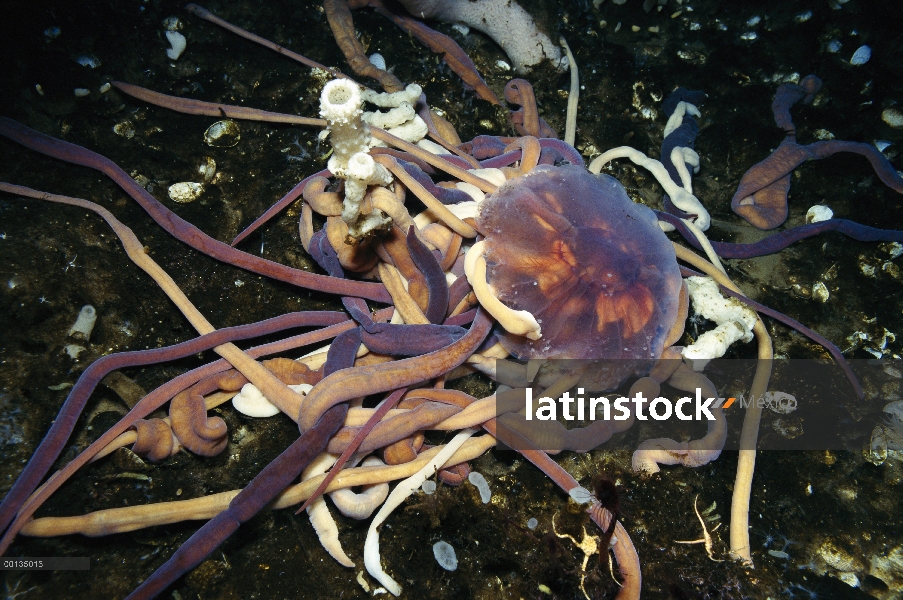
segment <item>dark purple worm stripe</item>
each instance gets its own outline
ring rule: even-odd
[[[382,284],[337,279],[296,269],[243,252],[212,238],[165,207],[117,165],[110,160],[86,148],[60,140],[34,130],[6,117],[0,117],[0,134],[32,150],[64,161],[98,170],[109,177],[142,206],[152,219],[177,239],[195,249],[216,259],[249,271],[311,290],[341,295],[361,297],[388,304],[392,302],[389,294]]]
[[[228,342],[243,340],[297,327],[334,325],[348,319],[343,313],[320,311],[291,313],[256,323],[220,329],[208,334],[175,345],[149,350],[126,352],[105,356],[91,364],[82,374],[72,389],[49,430],[20,476],[0,505],[0,530],[5,530],[25,501],[37,487],[61,452],[70,436],[87,401],[99,382],[109,373],[121,368],[148,365],[183,358]]]

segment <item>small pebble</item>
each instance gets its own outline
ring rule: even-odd
[[[538,525],[538,520],[535,518],[530,518],[527,523],[527,527],[531,530],[535,529]]]
[[[421,486],[422,491],[426,494],[430,495],[434,493],[436,489],[436,481],[427,479],[423,482]]]
[[[448,571],[456,571],[458,564],[456,554],[454,549],[448,542],[440,541],[434,544],[433,549],[434,556],[441,567]]]

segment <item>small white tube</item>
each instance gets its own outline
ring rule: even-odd
[[[88,342],[96,322],[97,316],[95,308],[90,305],[84,305],[81,309],[75,322],[69,330],[67,335],[75,339]]]

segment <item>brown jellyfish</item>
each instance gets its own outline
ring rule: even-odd
[[[485,236],[485,258],[488,266],[487,280],[500,301],[514,310],[529,311],[540,325],[542,333],[538,340],[505,332],[501,341],[504,347],[518,358],[611,359],[647,360],[658,358],[678,316],[682,281],[671,243],[660,229],[653,211],[630,200],[621,184],[607,175],[594,175],[577,166],[539,166],[523,177],[508,181],[483,203],[476,225]]]

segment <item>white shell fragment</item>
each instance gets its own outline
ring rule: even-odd
[[[169,197],[174,201],[180,203],[189,203],[195,201],[203,192],[204,188],[203,184],[194,182],[180,182],[169,186],[168,191]]]
[[[492,494],[488,483],[483,475],[477,472],[473,471],[468,475],[468,481],[478,489],[483,504],[488,503],[491,499]]]
[[[83,352],[88,351],[85,347],[75,344],[69,344],[64,347],[64,352],[73,360],[78,360],[78,356]]]
[[[580,504],[586,504],[590,503],[595,499],[591,492],[582,486],[577,487],[573,488],[569,491],[569,496],[576,502]]]
[[[385,59],[382,55],[378,53],[373,53],[369,58],[369,62],[374,66],[382,70],[386,70],[387,66]]]
[[[903,128],[903,111],[895,107],[886,108],[882,113],[882,120],[893,128],[899,129]]]
[[[863,45],[857,49],[850,60],[850,64],[854,66],[859,66],[863,65],[868,62],[871,57],[871,50],[869,46]]]
[[[788,414],[796,410],[798,404],[796,398],[792,395],[785,392],[776,391],[774,392],[766,392],[763,396],[767,407],[773,412],[780,414]]]
[[[433,550],[434,556],[441,567],[448,571],[456,571],[458,564],[456,554],[453,547],[445,541],[440,541],[433,545]]]
[[[535,529],[538,525],[538,520],[535,518],[530,518],[527,522],[527,528],[531,530]]]
[[[177,60],[184,51],[187,45],[187,40],[183,35],[175,31],[166,31],[165,34],[167,39],[171,46],[172,47],[166,50],[167,57],[173,60]]]
[[[90,90],[86,88],[75,88],[74,91],[74,95],[77,97],[86,97],[90,95]]]
[[[79,65],[93,69],[101,66],[101,61],[96,57],[92,55],[87,54],[83,54],[78,56],[75,60]]]
[[[237,123],[231,120],[224,120],[216,122],[205,131],[204,138],[205,143],[212,147],[225,148],[234,147],[240,140],[240,129]]]
[[[827,287],[824,283],[819,281],[812,285],[812,298],[817,301],[821,303],[825,303],[829,300],[830,295],[829,291]]]
[[[833,212],[829,207],[822,205],[815,205],[808,210],[805,217],[806,223],[815,223],[828,220],[833,218]]]
[[[838,53],[842,48],[842,43],[837,40],[831,40],[827,45],[827,51],[830,53]]]
[[[204,161],[198,168],[198,173],[203,176],[205,183],[211,183],[216,175],[216,164],[214,159],[210,157],[204,157]]]

